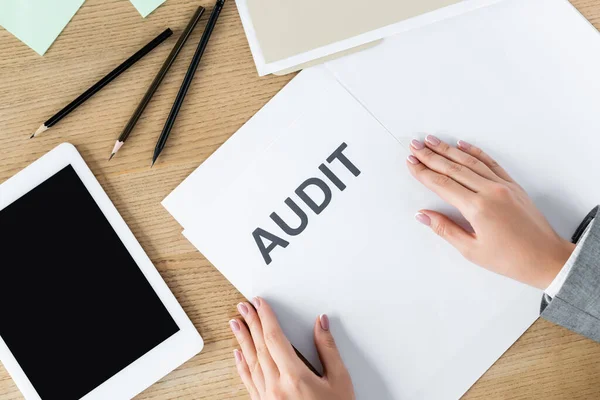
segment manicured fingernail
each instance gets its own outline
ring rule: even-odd
[[[469,150],[471,148],[471,144],[468,143],[464,141],[460,140],[458,140],[457,145],[460,149],[467,150]]]
[[[240,327],[239,323],[235,320],[230,320],[229,322],[231,330],[234,332],[236,332],[240,331]]]
[[[424,144],[421,142],[417,140],[412,140],[411,142],[411,146],[417,150],[422,150],[424,148]]]
[[[407,158],[407,159],[410,163],[414,165],[418,165],[420,162],[417,158],[412,155],[409,155]]]
[[[237,363],[240,363],[242,360],[242,353],[238,350],[236,349],[232,352],[234,352],[234,357]]]
[[[426,138],[427,143],[428,143],[433,146],[436,146],[440,144],[442,142],[438,138],[432,135],[428,135]]]
[[[326,331],[329,331],[329,327],[330,325],[328,316],[325,314],[323,314],[319,316],[319,317],[321,328]]]
[[[427,226],[429,226],[431,225],[431,221],[430,217],[423,213],[419,213],[415,214],[415,219],[419,222]]]
[[[258,310],[261,304],[261,299],[258,297],[254,297],[254,300],[253,298],[252,302],[255,308],[256,309]]]
[[[237,307],[239,312],[244,316],[246,316],[247,315],[249,311],[247,307],[244,303],[239,303]]]

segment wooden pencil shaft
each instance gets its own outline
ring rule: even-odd
[[[200,62],[224,4],[224,0],[218,0],[211,14],[197,48],[173,105],[155,149],[155,157],[161,152],[164,147],[184,100],[192,81],[198,66]]]
[[[197,8],[197,9],[184,30],[150,86],[136,109],[118,139],[121,142],[125,142],[129,136],[156,91],[162,82],[170,68],[181,51],[184,45],[196,26],[204,12],[205,8],[201,6]]]
[[[47,128],[51,127],[95,94],[121,74],[156,47],[165,40],[172,35],[173,32],[168,28],[142,48],[99,81],[58,112],[44,123]]]

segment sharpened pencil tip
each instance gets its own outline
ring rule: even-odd
[[[49,128],[44,125],[46,124],[42,124],[31,136],[30,139],[31,139],[44,132],[49,129]]]
[[[153,160],[151,164],[151,169],[154,165],[155,163],[155,160]]]
[[[122,141],[117,140],[115,143],[114,147],[113,147],[111,156],[109,159],[109,161],[113,158],[124,144],[124,142]]]

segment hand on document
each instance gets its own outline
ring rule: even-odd
[[[422,209],[415,217],[461,252],[465,258],[487,269],[532,286],[544,289],[548,287],[568,260],[575,246],[558,235],[522,188],[508,174],[503,168],[481,149],[462,141],[455,148],[430,135],[424,141],[412,140],[410,148],[412,155],[408,156],[407,164],[412,175],[424,185],[459,210],[470,224],[469,228],[464,228],[441,213]],[[353,385],[329,329],[329,319],[323,315],[316,320],[314,326],[314,339],[325,372],[323,378],[318,377],[301,362],[282,330],[270,306],[261,298],[255,298],[254,307],[248,303],[239,303],[238,309],[247,325],[236,318],[229,323],[242,349],[234,352],[238,371],[253,400],[277,398],[304,399],[354,399]]]
[[[314,338],[324,370],[324,377],[317,377],[298,357],[294,349],[282,331],[275,315],[268,303],[263,298],[254,298],[254,307],[248,303],[239,303],[238,309],[247,325],[236,319],[230,320],[230,325],[242,350],[235,350],[234,354],[238,372],[250,395],[252,400],[280,399],[301,400],[307,399],[320,400],[354,400],[355,396],[349,373],[344,365],[332,335],[329,329],[329,318],[322,314],[314,323]]]
[[[522,188],[489,156],[480,149],[460,140],[457,148],[450,146],[429,134],[424,143],[417,140],[411,142],[411,154],[406,162],[413,176],[443,199],[458,209],[471,225],[473,231],[469,232],[442,214],[428,210],[422,210],[416,216],[417,220],[428,226],[457,249],[465,258],[489,270],[538,288],[546,289],[555,278],[574,250],[575,245],[561,238],[553,229]]]

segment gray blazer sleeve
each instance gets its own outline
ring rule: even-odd
[[[600,214],[597,219],[598,210],[597,206],[585,219],[579,227],[573,237],[573,242],[577,244],[588,227],[591,227],[584,242],[580,244],[581,250],[563,286],[554,298],[544,296],[541,307],[541,314],[543,318],[583,335],[593,340],[600,342]]]

